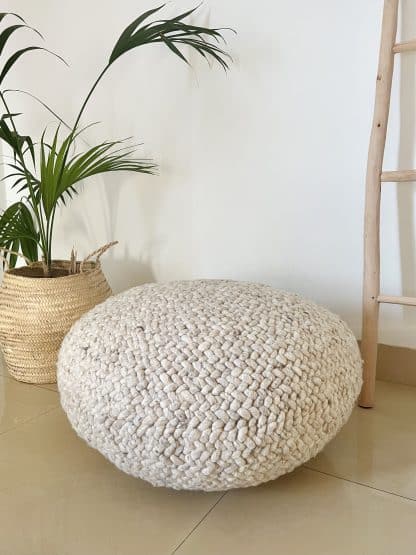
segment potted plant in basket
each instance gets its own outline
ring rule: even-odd
[[[92,176],[108,172],[127,171],[152,174],[156,166],[152,161],[135,157],[135,147],[123,140],[107,140],[86,149],[80,149],[77,139],[89,126],[80,127],[81,118],[97,86],[106,72],[124,53],[140,46],[159,43],[188,64],[186,55],[180,48],[185,46],[195,51],[206,59],[215,61],[226,70],[230,57],[220,46],[223,30],[192,25],[184,22],[196,8],[169,19],[156,20],[149,22],[149,18],[161,10],[163,5],[142,14],[123,31],[113,49],[106,65],[97,77],[82,104],[74,123],[70,126],[42,101],[30,94],[57,118],[56,130],[49,137],[44,130],[37,142],[18,129],[19,114],[14,112],[9,103],[10,94],[23,91],[3,89],[3,83],[9,72],[21,57],[36,50],[41,50],[62,58],[40,46],[29,46],[16,51],[8,57],[0,68],[0,103],[3,113],[0,120],[0,138],[12,151],[12,157],[3,165],[11,171],[3,178],[21,193],[21,199],[7,208],[0,216],[0,252],[3,258],[5,271],[0,294],[0,341],[7,365],[12,376],[22,381],[40,383],[56,381],[55,367],[58,352],[62,339],[73,323],[85,312],[112,294],[110,288],[100,268],[99,257],[111,244],[99,249],[82,262],[77,262],[74,253],[68,261],[54,261],[52,247],[58,207],[70,201],[79,183]],[[0,56],[4,56],[4,48],[9,39],[19,30],[31,30],[39,35],[38,31],[28,27],[18,14],[0,13],[0,24],[7,17],[17,18],[16,23],[3,29],[0,35]],[[27,262],[26,266],[15,268],[18,256]]]

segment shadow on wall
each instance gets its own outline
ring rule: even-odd
[[[132,258],[126,251],[120,261],[113,258],[103,261],[103,268],[106,274],[109,278],[110,285],[114,294],[116,294],[135,286],[156,281],[153,270],[149,262],[145,260],[137,260],[137,258]]]
[[[61,247],[64,255],[71,250],[71,245],[76,245],[80,252],[81,258],[107,242],[118,239],[119,243],[101,258],[103,268],[114,293],[118,293],[129,288],[155,280],[152,259],[157,255],[159,246],[156,241],[147,240],[156,234],[155,229],[160,200],[160,192],[157,187],[150,187],[151,180],[155,177],[140,174],[132,176],[124,181],[117,175],[105,175],[97,177],[95,182],[81,188],[78,196],[74,198],[71,207],[63,212],[63,222],[61,226]]]
[[[140,174],[131,177],[129,181],[123,183],[118,176],[101,176],[100,183],[96,183],[93,192],[94,205],[98,207],[101,214],[100,218],[104,227],[105,236],[108,241],[119,240],[120,244],[101,260],[113,291],[116,294],[129,288],[156,280],[151,261],[154,254],[155,245],[147,245],[143,237],[138,237],[146,229],[146,236],[151,236],[155,234],[156,222],[160,200],[160,192],[157,187],[151,186],[152,181],[156,177]],[[100,244],[101,239],[95,236],[94,225],[89,225],[88,218],[83,217],[84,229],[92,244]],[[137,251],[133,252],[129,245],[132,240],[134,247],[141,243],[141,253],[138,258]],[[136,225],[140,220],[140,226]]]
[[[118,244],[115,256],[107,259],[105,266],[114,293],[118,293],[132,287],[142,284],[156,281],[151,261],[151,252],[138,258],[132,253],[127,245],[129,239],[138,241],[135,237],[129,237],[131,229],[135,230],[135,222],[127,215],[126,222],[120,221],[120,215],[123,214],[123,220],[126,216],[126,212],[123,208],[122,192],[126,192],[129,202],[146,228],[146,234],[155,234],[156,222],[160,200],[160,191],[155,187],[149,186],[156,177],[140,174],[134,178],[141,181],[137,183],[116,184],[110,182],[116,178],[109,176],[101,176],[104,186],[97,188],[97,195],[99,195],[101,204],[104,208],[104,220],[106,228],[106,236],[120,241],[124,246]],[[128,232],[124,229],[125,224],[129,225]]]
[[[401,65],[400,88],[400,133],[398,169],[411,169],[415,167],[414,147],[415,143],[415,127],[416,123],[415,104],[416,91],[415,86],[416,73],[415,68],[416,59],[413,53],[401,55],[400,60]],[[400,259],[403,296],[416,296],[415,286],[416,282],[416,259],[414,231],[414,187],[408,183],[398,183],[397,188],[397,206],[399,226]],[[414,0],[404,0],[401,4],[401,32],[402,40],[408,40],[416,36],[416,4]],[[409,311],[403,311],[403,318],[415,321]]]

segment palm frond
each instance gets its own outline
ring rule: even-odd
[[[154,21],[140,26],[152,15],[160,11],[165,6],[164,4],[142,14],[127,27],[120,36],[111,53],[108,63],[109,66],[122,55],[132,49],[145,44],[163,43],[176,55],[182,60],[189,63],[186,57],[177,46],[188,46],[196,51],[207,60],[212,59],[220,64],[226,71],[229,67],[230,55],[217,45],[221,41],[225,42],[222,32],[225,28],[210,28],[186,24],[182,20],[195,12],[199,6],[189,10],[173,18]]]
[[[12,54],[4,65],[2,70],[0,74],[0,84],[1,84],[11,69],[21,56],[31,51],[44,51],[54,56],[67,65],[68,65],[66,61],[60,56],[54,52],[47,49],[43,47],[37,46],[30,46],[21,49]]]
[[[80,182],[94,175],[117,171],[128,171],[152,174],[156,167],[152,161],[145,159],[140,159],[133,156],[135,149],[128,145],[118,148],[125,141],[107,141],[94,146],[81,153],[76,154],[71,158],[67,158],[69,146],[83,130],[74,135],[70,134],[59,144],[59,136],[60,128],[58,127],[52,139],[51,144],[47,144],[44,133],[40,142],[39,177],[39,188],[43,209],[48,219],[59,201],[65,202],[65,196],[71,197],[76,191],[75,185]]]
[[[19,15],[13,12],[0,12],[0,23],[2,22],[5,17],[10,15],[13,16],[18,19],[24,23],[25,23],[25,20]]]
[[[34,146],[33,141],[30,136],[26,135],[21,135],[16,132],[13,127],[8,124],[6,120],[14,117],[21,114],[14,114],[8,113],[1,116],[0,121],[0,139],[4,140],[12,149],[16,161],[17,154],[22,154],[24,147],[27,147],[30,153],[32,158],[32,162],[34,163]]]
[[[30,259],[37,259],[39,246],[46,268],[50,267],[52,256],[52,242],[56,208],[60,202],[64,203],[76,193],[78,183],[92,176],[109,172],[124,171],[153,174],[157,168],[151,160],[136,157],[135,145],[130,145],[125,141],[104,141],[74,155],[77,138],[85,129],[80,129],[79,122],[92,95],[98,84],[111,65],[128,51],[143,45],[162,44],[183,61],[188,63],[187,50],[192,50],[209,62],[216,62],[226,71],[232,58],[221,46],[225,41],[223,35],[224,28],[212,28],[188,24],[183,21],[193,14],[198,8],[190,9],[170,19],[148,20],[165,6],[161,5],[140,15],[122,32],[111,53],[107,63],[88,92],[73,125],[69,126],[61,117],[44,102],[30,93],[15,90],[29,95],[40,103],[60,122],[52,137],[48,141],[44,132],[39,142],[35,143],[30,136],[19,133],[14,120],[21,114],[14,113],[9,107],[5,97],[8,91],[0,90],[0,99],[6,112],[0,119],[0,138],[10,146],[13,152],[13,163],[6,164],[12,171],[3,179],[10,180],[13,187],[25,195],[20,202],[9,207],[0,217],[0,247],[19,249]],[[66,63],[60,56],[40,46],[30,45],[14,52],[0,67],[0,87],[14,66],[26,53],[43,50],[55,56]],[[9,15],[17,17],[19,22],[0,31],[0,57],[13,34],[24,28],[31,29],[19,15],[3,12],[0,15],[0,23]],[[60,140],[61,124],[69,128],[69,134]],[[11,264],[15,264],[15,257],[10,257]]]
[[[54,110],[44,101],[34,94],[24,90],[18,89],[7,89],[3,91],[3,95],[7,95],[9,93],[20,93],[29,96],[41,105],[61,123],[67,128],[71,130],[71,126]]]
[[[6,181],[11,180],[10,185],[12,189],[18,188],[17,193],[25,192],[30,191],[30,188],[32,188],[36,202],[38,199],[36,193],[39,187],[39,181],[33,173],[26,169],[26,170],[20,166],[17,160],[15,164],[7,163],[6,165],[14,170],[13,172],[6,175],[0,181]]]
[[[9,39],[13,34],[16,31],[20,29],[27,29],[32,31],[38,35],[39,37],[43,39],[43,37],[40,32],[36,30],[36,29],[25,24],[18,24],[10,26],[3,30],[0,34],[0,55],[1,55]]]
[[[36,229],[31,212],[23,202],[16,202],[7,208],[0,216],[0,248],[9,249],[16,251],[21,251],[29,260],[34,261],[38,259],[38,248],[39,236]],[[11,254],[8,256],[9,266],[14,267],[16,263],[16,256]]]

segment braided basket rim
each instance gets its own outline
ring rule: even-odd
[[[30,266],[26,266],[5,270],[3,276],[3,281],[7,280],[8,281],[26,282],[31,281],[38,283],[49,283],[58,280],[68,280],[81,277],[80,276],[90,275],[101,270],[101,265],[100,261],[89,261],[85,262],[83,271],[73,274],[47,277],[39,276],[22,275],[15,273],[23,268],[28,270],[32,269],[38,269],[42,267],[42,263],[40,261],[36,261]],[[52,261],[52,268],[65,269],[65,267],[69,267],[70,261],[57,259]],[[79,266],[80,262],[77,262],[77,266]]]

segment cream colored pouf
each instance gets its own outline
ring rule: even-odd
[[[121,470],[159,486],[181,489],[216,490],[253,486],[285,474],[317,454],[348,419],[361,387],[361,359],[355,338],[345,323],[329,311],[299,297],[264,285],[229,281],[204,280],[143,285],[111,298],[93,309],[78,321],[64,340],[59,357],[58,382],[62,405],[75,431]]]

